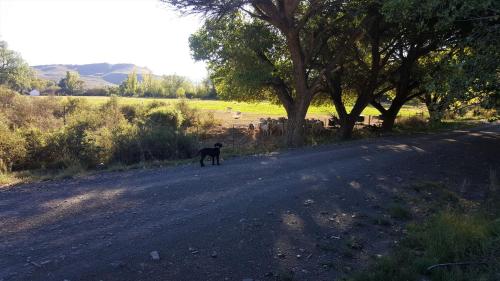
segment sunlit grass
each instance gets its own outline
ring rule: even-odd
[[[256,103],[228,101],[212,100],[187,100],[190,106],[201,110],[214,111],[227,111],[229,107],[233,111],[239,111],[243,113],[248,113],[259,114],[263,116],[285,116],[286,112],[282,106],[268,102],[260,102]],[[167,104],[173,104],[178,103],[181,99],[169,99],[147,98],[126,98],[124,97],[119,99],[120,103],[125,104],[146,104],[154,102],[163,102]],[[313,115],[329,115],[336,112],[332,105],[322,105],[320,106],[311,106],[309,109],[308,114]],[[423,109],[413,106],[406,106],[401,109],[400,116],[412,116],[423,111]],[[103,104],[109,100],[109,97],[74,97],[79,98],[87,99],[90,104],[98,105]],[[379,115],[380,113],[374,107],[368,106],[363,112],[364,115]],[[58,98],[67,98],[65,97],[55,97]]]

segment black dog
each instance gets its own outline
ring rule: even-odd
[[[219,165],[220,149],[222,146],[222,144],[220,143],[216,143],[214,146],[214,148],[204,148],[200,150],[199,150],[197,155],[201,155],[201,157],[200,161],[201,167],[205,166],[203,161],[206,156],[210,156],[212,159],[212,165],[215,165],[215,158],[217,161],[217,165]]]

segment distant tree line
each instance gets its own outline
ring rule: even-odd
[[[128,74],[126,79],[117,87],[107,87],[84,89],[84,83],[77,72],[67,72],[65,77],[60,80],[58,84],[59,88],[58,93],[66,95],[104,96],[109,96],[113,95],[127,97],[144,97],[167,98],[191,98],[214,99],[217,97],[214,87],[209,79],[205,79],[200,83],[194,83],[185,77],[177,75],[165,75],[159,78],[149,73],[142,74],[142,79],[139,78],[135,70]]]
[[[194,98],[213,99],[217,98],[216,90],[208,77],[197,84],[185,77],[177,75],[166,75],[158,77],[150,73],[143,73],[140,80],[135,70],[128,74],[126,79],[120,85],[115,87],[111,86],[92,88],[85,88],[82,80],[78,72],[67,71],[65,77],[56,82],[45,79],[38,78],[35,72],[23,59],[19,53],[9,49],[6,42],[0,40],[0,84],[15,91],[26,94],[34,89],[38,89],[42,94],[51,95],[68,95],[109,96],[113,95],[131,97],[179,98],[177,97]]]
[[[209,78],[205,79],[200,83],[194,83],[185,77],[177,75],[165,75],[159,78],[149,73],[142,74],[142,81],[139,81],[136,71],[132,71],[118,88],[117,94],[121,96],[138,97],[178,98],[199,98],[214,99],[217,95],[214,87]]]

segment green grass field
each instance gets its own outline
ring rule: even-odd
[[[229,107],[233,111],[239,111],[245,114],[258,115],[264,117],[286,116],[286,112],[282,106],[266,102],[253,103],[229,101],[209,100],[186,100],[193,107],[201,110],[212,111],[226,112]],[[160,101],[169,104],[174,104],[180,101],[177,99],[165,99],[143,98],[119,98],[121,104],[146,104],[155,101]],[[312,117],[321,116],[327,116],[336,112],[332,105],[323,105],[321,106],[311,106],[308,112],[308,116]],[[422,108],[411,106],[404,106],[400,113],[401,116],[411,116],[423,111]],[[102,104],[109,100],[109,97],[75,97],[86,99],[92,104]],[[363,115],[379,115],[379,112],[373,107],[369,106],[363,111]],[[64,97],[56,97],[59,98],[66,98]]]

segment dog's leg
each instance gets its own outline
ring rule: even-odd
[[[204,167],[204,161],[205,155],[202,154],[200,159],[200,163],[201,167]]]
[[[216,155],[217,165],[220,165],[219,160],[219,156],[221,155],[218,154]]]
[[[212,156],[212,165],[215,165],[215,156]]]

